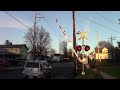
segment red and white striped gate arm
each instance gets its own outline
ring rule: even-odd
[[[73,44],[72,46],[71,42],[66,35],[65,32],[60,25],[58,21],[58,19],[56,19],[56,22],[58,26],[63,33],[63,34],[70,46],[72,51],[73,51],[77,58],[78,58],[79,62],[83,62],[82,61],[80,57],[78,57],[78,55],[73,47]]]

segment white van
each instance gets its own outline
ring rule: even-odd
[[[30,60],[26,62],[24,68],[23,72],[22,73],[22,77],[25,78],[31,78],[29,79],[38,78],[45,78],[46,76],[50,76],[51,74],[52,67],[48,65],[47,61],[42,61],[44,60],[40,61],[36,60],[34,61],[35,60]]]

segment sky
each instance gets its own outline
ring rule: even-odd
[[[117,20],[120,18],[120,11],[75,11],[75,19],[76,29],[76,33],[79,31],[83,32],[84,31],[88,31],[87,36],[88,40],[85,40],[85,45],[89,45],[90,47],[90,51],[88,51],[88,53],[92,51],[93,51],[97,44],[97,37],[96,33],[98,32],[98,40],[101,41],[108,41],[111,36],[116,37],[116,40],[113,41],[113,45],[116,46],[117,46],[117,41],[120,41],[120,24],[119,26],[120,21]],[[65,31],[67,36],[71,41],[73,41],[73,24],[72,15],[72,11],[38,11],[36,12],[40,14],[37,16],[42,16],[46,18],[40,19],[40,20],[37,24],[37,26],[41,27],[42,26],[49,32],[52,39],[51,46],[52,48],[56,49],[57,53],[59,52],[59,42],[65,40],[65,39],[62,33],[58,27],[56,23],[56,20],[57,18],[62,27]],[[25,37],[24,39],[25,33],[29,30],[26,27],[11,17],[3,11],[0,11],[0,44],[4,44],[5,40],[9,40],[14,44],[25,44]],[[6,11],[10,14],[23,23],[28,27],[33,27],[35,11]],[[78,45],[82,45],[82,41],[77,39],[81,36],[78,34],[76,34],[76,41]],[[115,30],[117,31],[119,32],[115,32]],[[101,17],[104,16],[105,18]],[[69,45],[68,48],[70,48]]]

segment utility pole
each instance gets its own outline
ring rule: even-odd
[[[115,38],[117,37],[114,37],[110,36],[112,37],[107,39],[110,39],[111,43],[112,47],[113,45],[113,40],[117,40]]]
[[[111,38],[107,38],[110,39],[111,43],[112,47],[113,45],[113,40],[117,40],[115,38],[117,37],[112,37],[112,36],[111,34]],[[112,52],[112,48],[110,46],[111,51],[110,49],[111,57],[112,60],[113,53]]]
[[[33,45],[33,58],[35,61],[35,49],[36,45],[35,44],[36,32],[36,14],[35,12],[34,23],[34,32]]]
[[[76,52],[76,36],[75,23],[75,11],[72,11],[73,17],[73,47],[75,50]],[[77,59],[75,54],[73,55],[74,63],[74,71],[78,70],[77,69],[77,60],[75,59]]]
[[[98,62],[99,60],[99,40],[98,36],[99,38],[98,33],[97,31],[97,42],[98,46],[97,44],[98,52]]]
[[[44,17],[37,17],[38,13],[36,11],[34,19],[34,31],[33,29],[34,33],[34,36],[33,41],[34,39],[33,44],[33,58],[35,61],[35,55],[36,43],[36,30],[37,32],[36,27],[36,23],[42,18],[46,18]],[[37,22],[36,19],[38,18],[39,18]]]

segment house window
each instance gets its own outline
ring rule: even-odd
[[[16,51],[17,53],[17,48]]]

